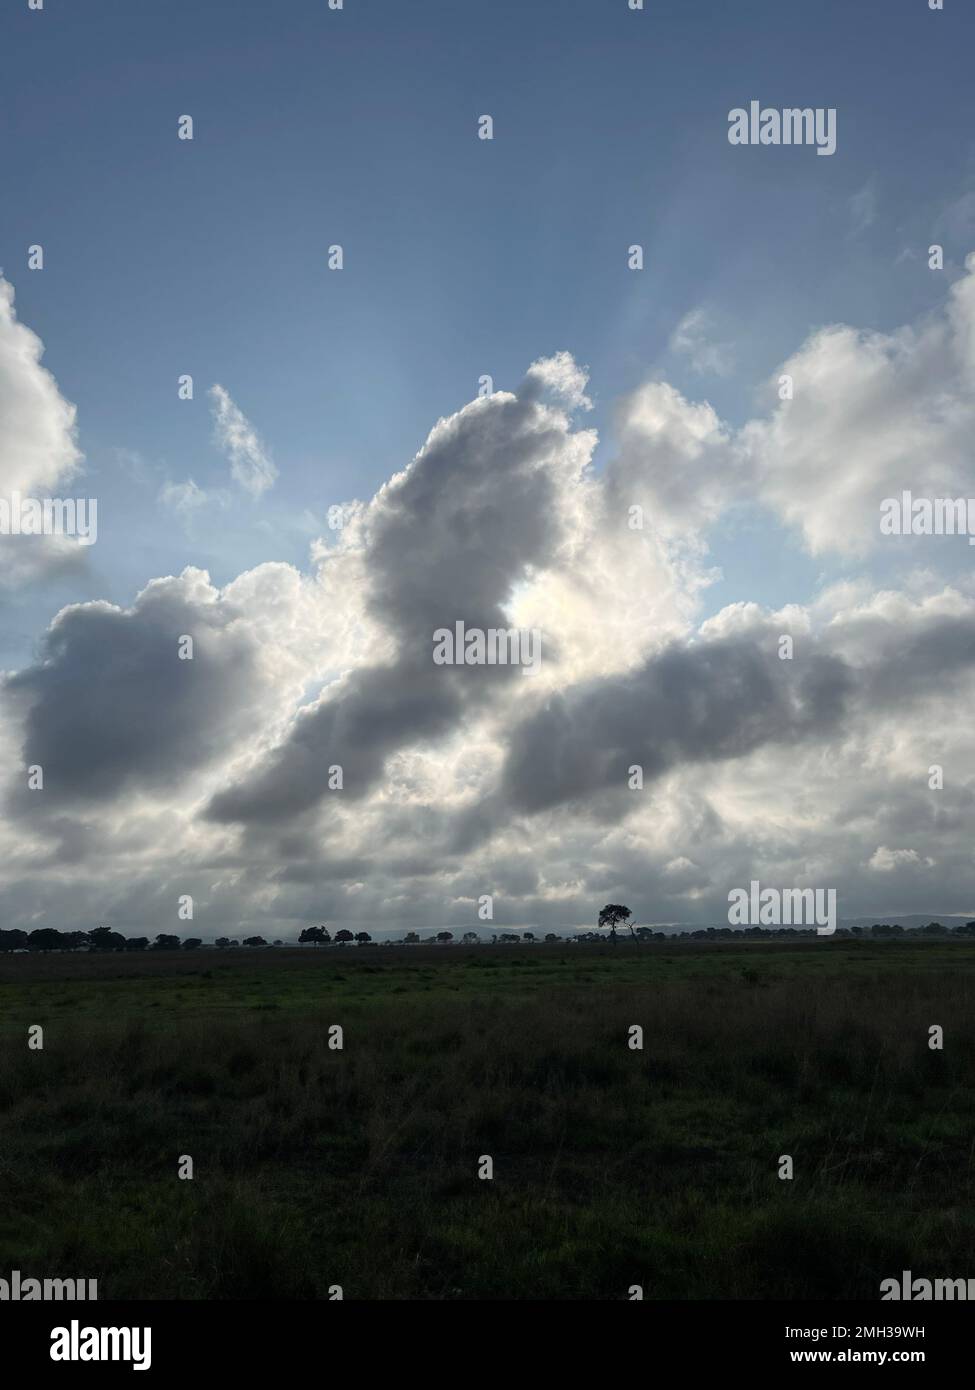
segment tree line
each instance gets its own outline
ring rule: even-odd
[[[161,933],[151,940],[145,936],[127,938],[105,926],[86,932],[40,928],[28,933],[18,929],[0,929],[0,952],[27,951],[170,951],[199,949],[204,944],[201,938],[192,937],[181,940],[177,935]],[[768,928],[755,926],[743,929],[709,927],[668,933],[642,926],[633,928],[627,922],[633,941],[658,942],[681,940],[794,939],[818,936],[815,928],[776,927]],[[905,938],[949,936],[975,937],[975,920],[951,928],[936,922],[908,929],[898,924],[879,924],[838,928],[833,939]],[[496,933],[487,938],[472,930],[459,937],[459,945],[493,944],[508,945],[533,944],[540,939],[547,944],[605,941],[597,930],[563,937],[551,932],[539,937],[532,931]],[[376,945],[369,933],[340,929],[332,935],[324,925],[303,929],[297,940],[301,945]],[[414,930],[403,937],[382,942],[387,945],[452,944],[458,939],[447,929],[423,938]],[[248,936],[240,939],[217,937],[213,946],[219,950],[241,947],[285,946],[281,938],[269,943],[263,936]],[[609,926],[613,942],[619,919],[599,924]]]
[[[127,938],[104,926],[88,931],[62,931],[51,928],[37,929],[29,933],[18,929],[0,929],[0,952],[23,950],[36,951],[68,950],[73,951],[165,951],[199,949],[203,944],[202,939],[193,937],[182,940],[177,935],[160,933],[152,940],[145,936]],[[213,943],[219,948],[246,946],[267,946],[268,942],[261,936],[250,936],[240,941],[223,937]],[[278,947],[284,944],[280,939],[272,943]]]
[[[305,928],[298,937],[299,944],[327,945],[332,944],[345,945],[354,942],[360,945],[374,944],[369,933],[363,931],[356,933],[343,929],[337,931],[333,937],[324,926]],[[423,939],[417,931],[409,931],[404,937],[387,940],[384,944],[451,944],[457,939],[450,930],[442,930]],[[534,942],[538,939],[532,931],[525,931],[520,934],[514,933],[492,934],[490,940],[493,945],[499,941],[503,944]],[[473,945],[484,943],[486,939],[474,931],[467,931],[460,937],[460,944]],[[549,944],[565,939],[549,932],[543,939]]]

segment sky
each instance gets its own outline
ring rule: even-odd
[[[969,730],[975,645],[975,555],[963,536],[882,535],[877,517],[886,497],[975,497],[975,97],[970,75],[975,13],[963,0],[820,0],[816,5],[700,0],[464,0],[158,0],[8,0],[0,14],[0,497],[96,499],[97,540],[0,534],[1,912],[6,925],[172,932],[188,895],[196,935],[290,935],[318,921],[382,932],[590,927],[604,901],[626,902],[638,923],[722,923],[730,890],[745,884],[837,888],[840,916],[975,915],[971,832],[975,755]],[[456,624],[540,633],[539,669],[435,663],[432,636]],[[729,113],[751,104],[835,111],[836,146],[730,143]]]

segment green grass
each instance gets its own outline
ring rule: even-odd
[[[636,1282],[649,1298],[878,1298],[880,1280],[907,1268],[931,1277],[975,1274],[972,1187],[975,1132],[975,945],[956,943],[819,943],[795,945],[551,947],[240,953],[142,957],[0,957],[0,1271],[98,1278],[100,1298],[323,1298],[338,1283],[348,1298],[623,1298]],[[44,1051],[27,1050],[28,1025],[45,1027]],[[929,1025],[945,1027],[944,1051],[928,1050]],[[328,1050],[328,1025],[344,1027],[344,1051]],[[177,1180],[179,1155],[194,1157],[194,1180]],[[795,1179],[777,1178],[779,1154],[793,1155]],[[628,1027],[644,1027],[644,1051],[627,1048]],[[479,1155],[494,1159],[494,1180],[477,1180]]]

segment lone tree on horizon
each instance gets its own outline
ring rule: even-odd
[[[632,925],[627,921],[633,914],[628,907],[617,904],[608,904],[600,911],[597,924],[599,928],[609,927],[613,944],[616,942],[616,930],[619,925],[625,923],[631,932],[631,937],[635,938]]]

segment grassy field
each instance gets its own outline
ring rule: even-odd
[[[338,1283],[348,1299],[625,1299],[634,1283],[650,1298],[878,1298],[880,1281],[907,1268],[927,1277],[975,1276],[975,942],[860,942],[823,940],[799,943],[368,948],[0,957],[0,1274],[99,1278],[99,1298],[314,1298]],[[44,1026],[44,1050],[28,1050],[27,1029]],[[928,1049],[928,1028],[944,1027],[944,1050]],[[344,1029],[344,1050],[328,1049],[329,1025]],[[630,1025],[643,1026],[643,1051],[628,1048]],[[477,1178],[479,1156],[492,1156],[494,1179]],[[794,1179],[777,1177],[781,1154],[793,1156]],[[176,1177],[181,1154],[194,1160],[192,1181]]]

